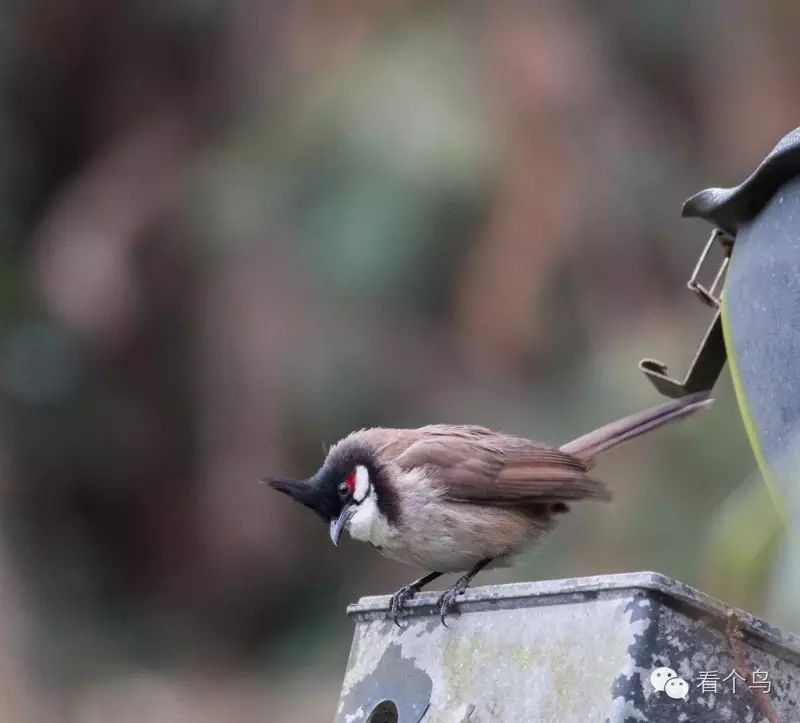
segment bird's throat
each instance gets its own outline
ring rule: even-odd
[[[349,521],[348,530],[351,538],[359,541],[371,543],[373,546],[382,548],[391,543],[396,534],[389,525],[386,519],[379,512],[374,496],[370,496],[361,503]]]

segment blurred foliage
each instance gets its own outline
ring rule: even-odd
[[[764,598],[784,530],[784,522],[777,510],[767,488],[759,478],[737,488],[716,513],[709,536],[707,569],[710,583],[721,598],[744,609],[758,609],[764,606]]]
[[[557,443],[658,399],[635,366],[643,355],[664,359],[677,370],[687,364],[708,319],[683,287],[708,229],[679,219],[680,201],[699,188],[737,182],[798,118],[796,3],[785,2],[513,3],[185,1],[172,3],[39,0],[25,4],[0,0],[0,239],[0,417],[3,518],[0,682],[3,720],[287,721],[329,719],[337,694],[351,630],[342,608],[359,595],[392,591],[416,574],[356,544],[333,550],[320,522],[255,483],[265,473],[308,474],[319,465],[326,445],[358,426],[475,422]],[[609,454],[598,471],[615,492],[614,504],[579,507],[552,537],[514,568],[486,574],[485,581],[655,568],[797,629],[798,567],[776,538],[727,377],[710,413]]]

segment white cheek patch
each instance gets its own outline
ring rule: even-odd
[[[355,487],[353,493],[353,499],[358,503],[363,502],[370,490],[370,484],[369,473],[366,467],[357,464],[355,471]]]

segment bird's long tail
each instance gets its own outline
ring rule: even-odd
[[[682,419],[710,406],[714,402],[703,392],[685,396],[640,412],[632,414],[614,422],[608,424],[575,439],[561,447],[562,451],[577,457],[591,465],[593,458],[598,454],[668,423]]]

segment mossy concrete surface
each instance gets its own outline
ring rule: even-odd
[[[400,722],[568,721],[763,721],[776,711],[785,721],[800,720],[800,640],[738,610],[732,614],[723,604],[685,585],[655,573],[629,574],[472,588],[463,597],[460,615],[448,618],[448,627],[441,626],[435,605],[436,593],[427,593],[412,601],[402,629],[388,619],[388,597],[365,598],[349,609],[356,628],[336,716],[337,723],[370,722],[372,713],[383,700],[393,702]],[[658,667],[668,667],[687,683],[686,697],[674,698],[653,686],[649,676]],[[723,681],[737,667],[739,677]]]

